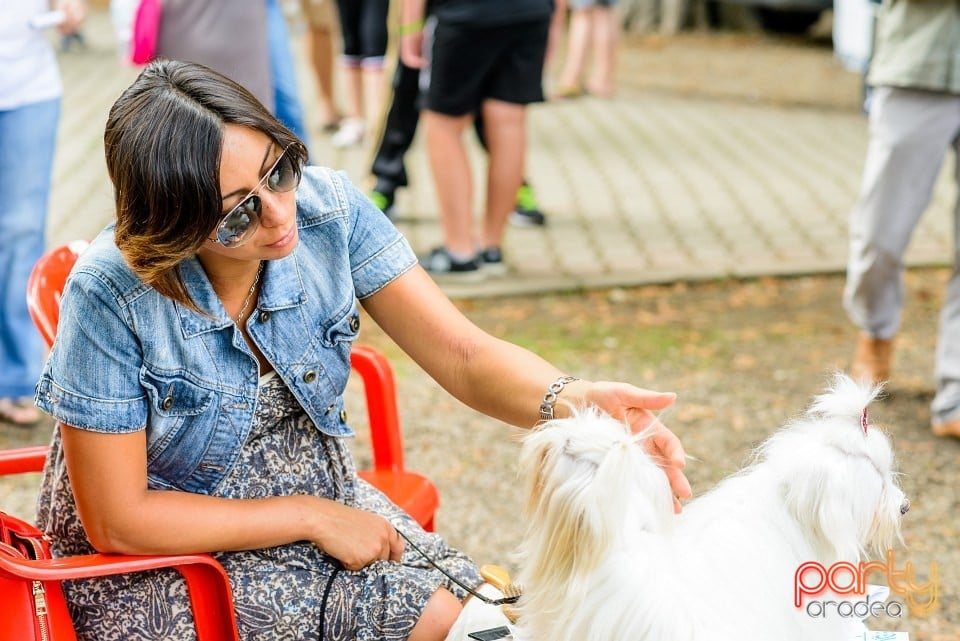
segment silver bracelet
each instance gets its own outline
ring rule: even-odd
[[[539,409],[540,415],[540,419],[545,421],[555,419],[554,409],[558,399],[558,395],[568,383],[581,379],[571,376],[562,376],[550,384],[544,396]]]

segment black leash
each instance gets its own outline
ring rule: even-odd
[[[396,530],[400,535],[411,548],[418,553],[432,566],[451,581],[471,595],[476,598],[487,604],[496,606],[515,603],[519,600],[519,596],[506,597],[498,599],[492,599],[471,588],[455,577],[442,567],[419,547],[402,531],[398,529]]]
[[[320,605],[319,637],[318,637],[319,641],[323,641],[325,632],[325,617],[328,598],[335,578],[344,568],[335,560],[334,560],[336,564],[325,586]]]

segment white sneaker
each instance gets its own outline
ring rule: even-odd
[[[331,142],[334,147],[340,148],[357,146],[362,143],[364,136],[366,127],[365,122],[361,119],[349,118],[342,121],[340,128],[332,137]]]

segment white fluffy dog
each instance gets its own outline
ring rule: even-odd
[[[827,568],[839,560],[857,565],[870,551],[886,551],[900,536],[899,523],[909,504],[897,484],[891,445],[883,432],[867,423],[865,409],[880,389],[862,386],[839,374],[830,389],[815,400],[806,415],[777,431],[757,449],[755,462],[673,515],[671,492],[665,474],[622,423],[587,409],[572,418],[554,420],[525,437],[521,456],[528,496],[528,526],[521,548],[519,581],[524,587],[517,638],[538,641],[846,641],[864,629],[858,617],[814,616],[794,605],[795,575],[800,564],[813,561]],[[836,598],[863,599],[850,594]]]

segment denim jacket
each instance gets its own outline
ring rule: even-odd
[[[220,302],[196,257],[181,262],[181,273],[189,295],[209,317],[166,298],[141,281],[127,266],[114,242],[113,228],[108,226],[81,255],[64,289],[58,334],[37,387],[37,405],[59,421],[78,428],[103,433],[127,433],[146,429],[148,486],[210,494],[235,464],[250,429],[257,401],[258,362]],[[268,262],[263,273],[261,293],[246,325],[249,334],[321,432],[334,436],[350,436],[342,396],[350,370],[349,353],[360,327],[358,300],[375,293],[417,263],[409,244],[382,213],[342,175],[326,169],[307,167],[297,194],[298,245],[288,257]]]

